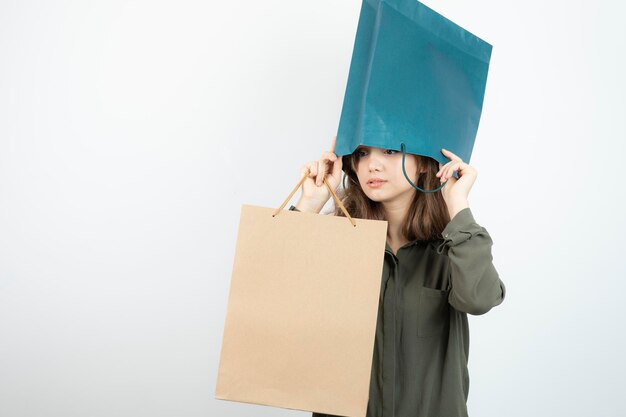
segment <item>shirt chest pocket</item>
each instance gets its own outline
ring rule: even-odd
[[[418,311],[417,324],[417,337],[431,337],[440,335],[449,327],[449,315],[448,292],[446,291],[425,287],[421,287]]]

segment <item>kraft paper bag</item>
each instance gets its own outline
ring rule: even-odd
[[[351,154],[359,144],[432,157],[444,165],[449,161],[441,152],[441,147],[450,150],[466,162],[470,161],[481,115],[492,49],[490,44],[416,0],[363,0],[353,50],[336,142],[336,156]]]
[[[344,416],[365,417],[368,398],[387,228],[387,222],[351,218],[326,181],[327,186],[347,217],[282,210],[286,203],[305,180],[305,175],[279,209],[242,204],[215,395],[219,399]]]

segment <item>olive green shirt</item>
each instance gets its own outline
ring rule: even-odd
[[[442,240],[429,242],[419,241],[410,242],[398,249],[397,255],[386,245],[382,277],[367,413],[366,417],[467,417],[467,401],[469,389],[468,361],[469,349],[469,331],[467,314],[481,315],[503,302],[506,290],[492,262],[492,240],[486,229],[476,223],[469,208],[464,208],[455,215],[442,232]],[[327,415],[313,412],[312,417],[323,417]]]

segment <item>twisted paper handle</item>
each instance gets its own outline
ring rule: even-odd
[[[355,228],[356,224],[352,217],[349,214],[345,207],[332,189],[332,188],[327,181],[324,177],[324,183],[330,192],[336,204],[338,205]],[[295,193],[300,187],[305,180],[309,174],[305,174],[296,186],[289,195],[283,202],[279,208],[271,215],[274,217],[280,213]]]

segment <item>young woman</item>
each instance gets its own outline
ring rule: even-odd
[[[468,204],[468,194],[477,176],[477,170],[446,149],[440,150],[450,161],[443,166],[433,158],[405,153],[404,172],[402,168],[403,152],[360,145],[351,155],[338,158],[334,153],[336,137],[330,151],[323,154],[321,159],[303,165],[301,174],[308,176],[303,184],[299,201],[290,209],[319,213],[331,196],[323,182],[324,178],[335,191],[340,183],[342,169],[346,171],[347,181],[342,201],[350,215],[359,218],[384,220],[388,222],[387,242],[383,270],[367,412],[367,417],[467,417],[469,334],[467,314],[481,315],[503,302],[506,290],[492,262],[492,240],[486,229],[476,223]],[[406,171],[412,182],[424,190],[433,190],[445,183],[439,192],[419,192],[405,178]],[[337,207],[334,214],[343,217],[343,212]],[[324,414],[313,413],[313,417],[324,417]],[[459,173],[458,180],[453,175],[454,170]]]

